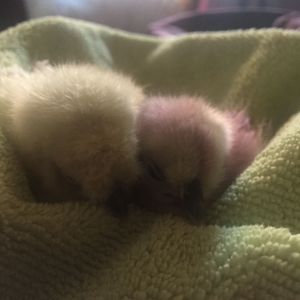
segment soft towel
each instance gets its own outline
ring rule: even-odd
[[[255,122],[267,121],[271,125],[276,135],[251,166],[233,184],[210,212],[203,225],[195,226],[171,215],[159,216],[132,207],[127,217],[116,218],[100,208],[87,203],[64,203],[58,204],[36,203],[31,196],[24,173],[3,133],[0,141],[0,299],[9,299],[194,299],[300,299],[300,146],[300,66],[300,32],[275,29],[193,34],[176,38],[162,39],[132,34],[85,22],[57,17],[50,17],[27,22],[0,33],[0,63],[2,67],[17,64],[28,70],[36,61],[47,59],[51,64],[71,61],[88,62],[120,71],[131,76],[150,93],[205,95],[209,100],[222,106],[247,106]],[[5,105],[0,105],[1,119],[5,121]]]

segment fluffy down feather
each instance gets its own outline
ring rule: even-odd
[[[166,97],[153,97],[143,103],[137,122],[137,133],[139,141],[140,158],[145,170],[135,188],[136,195],[135,200],[138,204],[155,211],[167,211],[172,210],[179,213],[183,211],[192,217],[197,219],[200,215],[252,161],[262,146],[261,132],[252,128],[246,113],[242,112],[224,112],[209,105],[204,99],[184,96],[178,98]]]
[[[67,64],[58,66],[40,65],[31,72],[11,72],[1,76],[1,94],[7,98],[11,104],[8,133],[30,176],[32,189],[38,198],[43,201],[69,201],[87,199],[98,202],[103,202],[119,190],[131,184],[136,178],[138,170],[136,159],[137,142],[135,131],[136,114],[140,103],[143,98],[142,90],[135,85],[130,79],[114,72],[100,69],[96,66],[80,64]]]

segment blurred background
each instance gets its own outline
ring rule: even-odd
[[[300,28],[300,19],[298,9],[300,12],[300,0],[295,0],[0,0],[0,29],[2,30],[23,21],[44,16],[59,15],[82,19],[133,32],[164,36],[196,31],[224,30],[246,28],[266,28],[274,26],[292,29]]]

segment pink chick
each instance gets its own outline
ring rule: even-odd
[[[156,97],[146,100],[142,105],[137,121],[137,134],[139,142],[139,158],[143,166],[143,171],[135,188],[135,202],[139,205],[153,211],[164,212],[173,212],[188,215],[191,219],[196,220],[202,215],[212,202],[218,198],[242,171],[252,162],[256,155],[262,148],[261,132],[251,127],[249,118],[245,112],[222,111],[212,107],[203,98],[194,98],[186,96],[176,98],[168,97]]]

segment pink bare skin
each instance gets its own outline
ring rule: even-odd
[[[226,169],[225,183],[225,188],[233,182],[237,176],[241,174],[251,163],[255,158],[258,153],[262,150],[264,145],[261,129],[252,127],[249,117],[245,111],[227,112],[233,126],[233,142],[231,150],[226,161]]]
[[[201,98],[183,96],[178,98],[164,97],[151,98],[145,101],[141,108],[137,122],[137,134],[139,142],[139,156],[144,170],[135,187],[135,202],[139,205],[154,212],[170,212],[186,215],[196,221],[207,209],[227,188],[244,169],[251,164],[256,155],[262,148],[261,132],[251,127],[249,118],[245,112],[223,112],[212,107]]]

